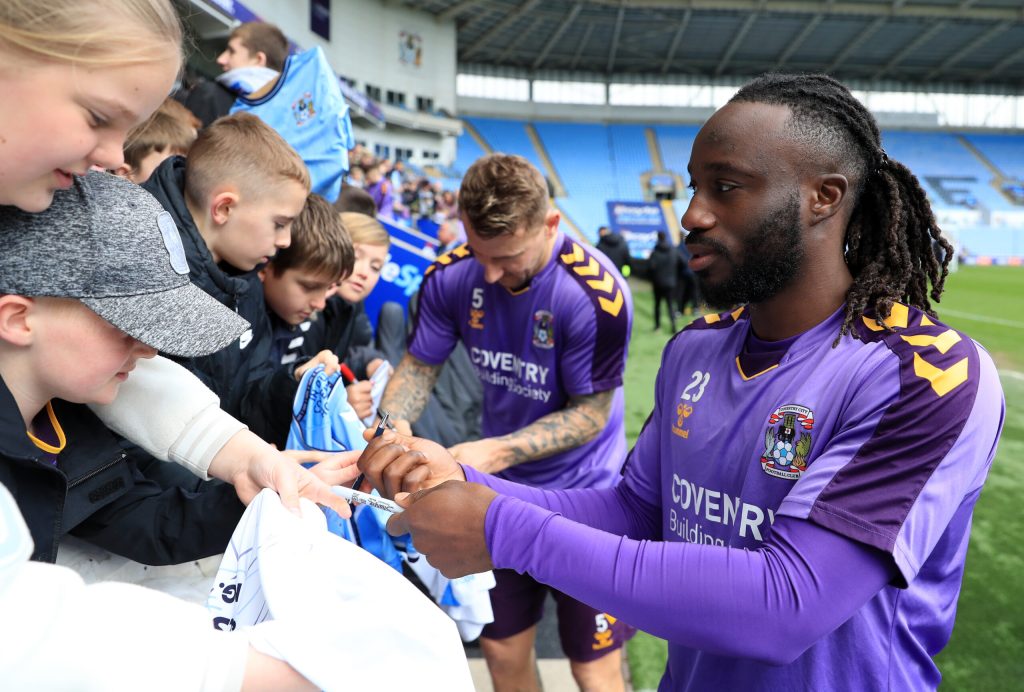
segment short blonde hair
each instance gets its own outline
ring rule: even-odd
[[[39,59],[86,65],[122,65],[166,60],[172,55],[177,69],[181,66],[183,33],[179,18],[170,0],[8,0],[0,1],[0,46],[21,54]]]
[[[201,122],[188,109],[173,98],[168,98],[148,119],[129,132],[124,149],[125,162],[133,171],[137,169],[144,158],[154,151],[185,155],[197,137]]]
[[[356,212],[341,212],[340,218],[351,239],[353,245],[360,244],[390,247],[391,238],[386,229],[373,217]]]
[[[291,146],[272,128],[254,115],[243,112],[221,117],[203,129],[189,151],[185,167],[185,193],[188,200],[197,205],[205,205],[217,184],[229,183],[246,192],[256,193],[275,183],[285,180],[297,181],[309,193],[311,186],[309,172],[304,162]]]
[[[513,234],[521,228],[531,229],[542,223],[550,206],[547,184],[542,174],[522,156],[496,153],[481,158],[472,164],[463,177],[459,193],[459,207],[475,233],[483,238],[491,238],[506,234]]]

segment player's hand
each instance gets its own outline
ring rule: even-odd
[[[470,466],[479,471],[491,474],[504,470],[512,465],[512,457],[506,444],[490,437],[479,440],[457,444],[448,450],[458,463]]]
[[[358,460],[358,466],[368,482],[384,497],[393,498],[398,492],[412,492],[432,487],[449,480],[465,481],[465,476],[460,466],[443,446],[428,440],[402,435],[392,431],[385,431],[381,437],[373,438],[373,430],[368,429],[363,436],[370,442]]]
[[[372,382],[368,380],[362,380],[346,386],[347,400],[361,420],[373,416],[372,386]]]
[[[320,352],[310,360],[297,367],[294,372],[296,380],[300,381],[306,372],[319,365],[323,365],[325,375],[331,375],[339,370],[339,360],[337,355],[331,351],[325,349]]]
[[[351,515],[349,505],[344,499],[334,494],[326,483],[286,454],[276,449],[248,430],[242,430],[230,439],[213,460],[209,470],[210,475],[233,484],[240,500],[247,506],[262,489],[270,488],[279,494],[285,507],[298,514],[300,496],[332,509],[344,517]]]
[[[395,515],[387,523],[387,530],[392,535],[411,534],[417,551],[427,556],[431,564],[450,579],[486,571],[493,568],[485,537],[485,520],[487,509],[497,494],[494,490],[476,483],[445,482],[439,486],[410,495],[400,494],[395,499],[406,511]]]

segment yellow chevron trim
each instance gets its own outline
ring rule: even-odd
[[[934,346],[940,353],[945,354],[952,346],[961,341],[960,335],[952,329],[949,329],[937,336],[922,335],[910,336],[901,336],[902,339],[913,346],[921,347]]]
[[[894,303],[891,309],[890,315],[884,320],[884,324],[891,329],[900,328],[906,328],[908,323],[909,311],[908,306],[898,303]],[[883,328],[873,319],[863,316],[862,319],[865,325],[873,331],[881,331]]]
[[[720,315],[716,313],[711,313],[704,317],[706,323],[711,324],[719,322],[721,319]]]
[[[612,276],[609,272],[605,271],[601,279],[592,279],[587,281],[587,283],[591,288],[610,294],[615,286],[614,278]]]
[[[605,616],[607,620],[609,625],[613,625],[617,622],[617,618],[609,614],[605,613]]]
[[[920,321],[921,326],[934,326],[935,323],[931,321],[927,315],[922,315],[921,323]]]
[[[451,254],[455,255],[456,257],[463,258],[469,255],[470,251],[467,245],[464,244],[457,247],[451,251]]]
[[[731,313],[731,315],[734,321],[738,319],[743,312],[746,306],[742,306]]]
[[[574,267],[573,269],[579,276],[596,276],[602,270],[595,258],[591,257],[587,265]]]
[[[424,273],[424,277],[428,275],[435,269],[435,265],[431,264],[427,268]]]
[[[600,296],[597,298],[602,309],[614,317],[618,316],[624,303],[622,291],[617,290],[614,299],[610,300]]]
[[[929,363],[921,357],[918,353],[914,353],[914,371],[916,375],[929,381],[933,389],[940,398],[966,381],[968,377],[968,358],[966,357],[944,370]]]
[[[582,262],[585,258],[584,252],[580,245],[574,242],[573,245],[573,252],[560,255],[562,261],[567,264]]]
[[[450,253],[446,253],[446,254],[439,256],[436,260],[439,264],[446,265],[450,264],[453,261]]]

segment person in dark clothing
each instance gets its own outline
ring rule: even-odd
[[[174,564],[223,552],[244,509],[231,486],[222,483],[201,494],[176,487],[165,488],[141,475],[136,463],[153,461],[144,451],[123,449],[120,438],[104,426],[85,404],[109,404],[140,359],[153,358],[158,350],[189,358],[223,348],[247,328],[244,320],[187,281],[183,248],[169,216],[152,197],[130,182],[101,172],[74,178],[71,189],[55,191],[53,203],[43,214],[26,214],[12,207],[0,207],[0,224],[9,231],[4,252],[0,254],[0,483],[12,493],[32,535],[34,560],[54,562],[63,535],[71,533],[122,556],[151,565]],[[57,260],[62,270],[42,273],[37,267]]]
[[[609,258],[624,277],[628,277],[631,272],[631,260],[628,245],[620,234],[611,232],[606,226],[601,226],[598,231],[599,238],[596,248]]]
[[[654,309],[654,331],[660,330],[661,302],[665,303],[671,327],[672,333],[677,332],[676,325],[674,303],[674,294],[677,283],[678,267],[683,260],[676,250],[669,244],[665,233],[659,230],[657,242],[649,258],[649,273],[653,289]]]
[[[691,256],[690,250],[685,246],[685,239],[681,239],[677,249],[681,260],[678,266],[677,297],[677,310],[680,315],[691,314],[699,309],[701,302],[699,283],[695,274],[689,267]]]
[[[290,227],[305,205],[311,179],[301,159],[274,130],[250,114],[236,114],[222,118],[201,132],[187,159],[174,157],[161,164],[144,186],[164,206],[177,224],[188,261],[190,281],[246,319],[253,326],[236,341],[218,352],[183,362],[221,398],[221,407],[242,421],[266,441],[286,426],[298,382],[305,369],[316,364],[316,358],[293,370],[272,367],[270,354],[273,346],[273,331],[268,318],[261,283],[254,269],[290,242]]]

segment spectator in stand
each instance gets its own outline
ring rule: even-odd
[[[436,200],[435,218],[448,220],[458,218],[459,214],[457,199],[456,194],[450,190],[444,190]]]
[[[366,187],[366,179],[364,170],[361,164],[351,166],[345,181],[349,186],[362,189]]]
[[[277,25],[261,22],[249,22],[238,25],[231,33],[224,51],[218,56],[217,61],[223,72],[216,81],[202,80],[190,91],[184,103],[202,122],[202,126],[206,127],[218,118],[228,114],[237,96],[256,93],[274,82],[281,71],[289,52],[288,41]]]
[[[377,214],[388,219],[394,218],[394,201],[391,184],[385,174],[386,162],[374,159],[370,159],[369,163],[362,164],[365,178],[364,188],[374,200],[377,210]]]
[[[172,98],[168,98],[147,120],[129,133],[124,148],[124,163],[112,171],[117,175],[128,179],[137,184],[143,184],[161,163],[168,158],[175,155],[185,156],[197,136],[197,130],[202,124],[187,108]]]
[[[432,217],[435,211],[435,196],[433,188],[429,180],[424,178],[419,180],[416,187],[416,195],[413,208],[416,215],[420,217]]]
[[[392,167],[389,176],[393,189],[401,189],[408,179],[405,163],[401,160],[397,160]]]
[[[601,226],[598,231],[599,238],[596,247],[610,259],[622,276],[629,277],[631,273],[631,259],[628,245],[620,234],[612,232],[607,226]]]
[[[342,186],[338,199],[334,204],[335,210],[340,213],[347,212],[357,212],[371,217],[372,218],[376,216],[376,205],[372,197],[364,190],[360,187],[346,184]]]
[[[455,230],[453,223],[449,221],[443,221],[439,226],[437,232],[437,237],[440,244],[437,252],[438,256],[448,253],[460,244],[458,235]]]
[[[665,232],[659,230],[656,244],[649,258],[649,276],[653,289],[654,313],[654,331],[660,331],[661,303],[665,302],[672,333],[676,333],[676,312],[674,306],[674,295],[677,283],[677,276],[682,259],[677,250],[670,245]]]

